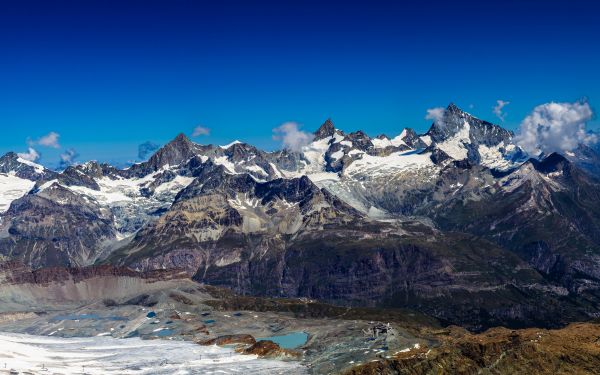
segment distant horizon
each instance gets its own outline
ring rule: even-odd
[[[227,147],[237,143],[242,143],[251,145],[267,152],[273,152],[282,150],[287,148],[277,140],[277,146],[271,149],[266,149],[241,139],[234,138],[226,142],[221,142],[217,143],[209,141],[211,137],[207,134],[195,135],[197,128],[187,132],[183,131],[176,131],[173,136],[161,143],[155,143],[151,141],[147,141],[144,143],[151,143],[153,147],[143,159],[139,157],[140,150],[144,144],[139,144],[132,154],[138,153],[138,157],[127,160],[104,160],[95,158],[83,159],[78,155],[79,160],[73,160],[73,165],[82,164],[90,162],[106,163],[118,168],[126,168],[134,164],[145,162],[158,150],[174,140],[182,134],[195,144],[206,146]],[[328,117],[315,127],[310,129],[297,129],[303,133],[313,134],[324,124],[328,121],[332,122],[336,129],[348,134],[358,131],[362,131],[371,138],[373,138],[384,135],[391,139],[400,134],[406,129],[412,129],[419,135],[425,135],[435,123],[435,118],[428,117],[424,120],[430,123],[421,130],[408,126],[399,129],[395,134],[382,133],[371,134],[361,129],[357,129],[348,131],[338,125],[334,119]],[[510,129],[497,121],[491,121],[485,118],[482,118],[452,102],[450,102],[447,107],[439,107],[440,109],[455,105],[464,112],[478,119],[482,120],[511,131],[516,134],[515,129]],[[54,170],[63,170],[67,165],[60,166],[60,162],[46,164],[40,154],[40,158],[35,163]],[[10,152],[19,153],[17,150],[9,150],[0,153],[0,157],[5,155]],[[591,133],[598,134],[598,131],[589,126],[587,130]],[[272,139],[277,138],[273,134]],[[50,134],[39,139],[52,135]]]
[[[50,166],[92,159],[120,164],[136,159],[140,143],[163,144],[180,132],[190,135],[197,129],[195,140],[200,143],[225,144],[236,138],[266,150],[275,150],[281,143],[273,139],[273,129],[293,121],[303,131],[312,131],[328,117],[347,132],[362,130],[369,134],[397,134],[407,126],[423,133],[431,123],[427,111],[453,102],[477,117],[515,131],[536,106],[551,102],[572,103],[585,99],[592,107],[600,102],[600,52],[597,45],[600,4],[505,1],[501,3],[472,1],[411,3],[388,2],[320,1],[284,2],[227,0],[223,2],[139,0],[91,0],[86,2],[28,0],[4,4],[0,24],[3,58],[0,62],[0,126],[7,130],[0,139],[0,152],[28,152],[32,145],[40,163]],[[599,130],[600,123],[595,116],[585,123],[588,129]]]
[[[128,160],[105,160],[93,158],[84,160],[77,156],[81,159],[73,164],[81,164],[94,161],[101,163],[108,163],[123,168],[138,163],[146,161],[155,151],[172,141],[182,133],[193,142],[200,145],[226,146],[237,141],[251,145],[268,152],[277,151],[286,148],[278,141],[274,141],[272,149],[263,148],[242,139],[234,138],[225,142],[210,142],[210,135],[194,136],[194,127],[188,131],[175,131],[173,136],[160,143],[149,140],[142,143],[153,143],[157,147],[143,159],[135,158],[135,154],[139,152],[139,148],[142,144],[130,151],[134,157]],[[337,122],[332,117],[328,117],[313,128],[306,128],[302,127],[302,130],[309,133],[313,133],[326,121],[331,120],[336,128],[348,134],[357,131],[363,131],[372,138],[382,135],[385,135],[391,138],[402,133],[404,129],[409,128],[415,130],[416,133],[421,135],[426,133],[432,125],[432,120],[424,118],[424,122],[429,123],[420,130],[415,127],[407,126],[401,128],[395,133],[377,133],[372,134],[362,129],[356,129],[351,131],[347,131],[342,127],[338,126]],[[63,169],[60,165],[60,160],[48,163],[44,159],[42,154],[39,159],[34,162],[50,169]],[[508,128],[497,123],[478,116],[459,106],[458,107],[462,110],[482,120],[490,122],[508,129]],[[0,154],[2,156],[10,152],[20,153],[18,150],[6,150]],[[454,104],[454,102],[449,102],[448,106]],[[270,134],[265,137],[272,138]]]

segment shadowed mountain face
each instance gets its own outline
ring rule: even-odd
[[[596,177],[600,158],[594,149],[583,145],[568,155],[551,154],[541,159],[531,158],[513,142],[513,134],[497,125],[478,119],[451,104],[440,119],[423,136],[407,128],[394,138],[382,135],[373,138],[361,131],[345,134],[328,119],[315,133],[313,142],[297,153],[285,150],[269,153],[238,141],[225,146],[198,145],[182,134],[156,152],[149,160],[124,170],[93,162],[72,166],[57,174],[9,153],[0,159],[0,186],[4,189],[0,206],[0,256],[21,261],[35,268],[50,266],[82,266],[104,262],[144,271],[163,269],[183,269],[197,281],[229,287],[242,294],[318,298],[340,304],[415,308],[446,321],[479,329],[498,324],[514,326],[540,325],[552,326],[596,316],[600,304],[600,186]]]

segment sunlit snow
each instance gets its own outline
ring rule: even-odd
[[[13,174],[0,174],[0,213],[7,211],[13,201],[21,197],[29,192],[35,184],[35,182],[17,177]]]
[[[67,338],[37,336],[9,333],[0,333],[0,374],[3,370],[27,373],[74,374],[247,374],[306,374],[305,368],[296,362],[260,359],[253,355],[242,355],[234,352],[233,349],[214,346],[201,346],[191,342],[164,340],[142,340],[138,338],[120,339],[109,337]]]

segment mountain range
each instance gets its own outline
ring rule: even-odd
[[[412,308],[447,322],[481,330],[494,325],[552,327],[597,317],[600,301],[600,153],[586,144],[564,154],[529,155],[515,143],[513,132],[474,117],[451,104],[424,135],[406,128],[396,137],[371,137],[361,131],[346,134],[327,119],[315,133],[312,142],[297,152],[286,150],[267,152],[240,141],[223,146],[195,144],[182,133],[145,161],[124,169],[91,161],[56,172],[8,153],[0,158],[0,260],[17,260],[33,268],[111,264],[143,272],[164,269],[183,270],[196,281],[229,288],[240,294],[283,297],[309,297],[344,305]]]

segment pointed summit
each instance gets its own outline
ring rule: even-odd
[[[180,133],[170,142],[168,143],[172,144],[193,144],[193,143],[184,133]]]
[[[0,158],[0,163],[2,163],[10,161],[16,161],[18,157],[18,156],[15,152],[11,151],[9,152],[8,152]]]
[[[14,173],[18,177],[36,181],[40,179],[47,174],[50,174],[50,171],[46,170],[42,165],[20,158],[16,152],[9,152],[1,157],[0,158],[0,173]]]
[[[166,165],[170,165],[172,166],[177,165],[193,157],[196,153],[196,146],[185,134],[181,133],[179,135],[160,149],[150,157],[147,163],[143,163],[139,165],[149,165],[153,171],[157,170]]]
[[[335,133],[335,127],[331,119],[329,117],[319,128],[314,134],[315,134],[315,136],[314,140],[320,140],[329,137],[333,136]]]
[[[462,110],[456,105],[452,102],[447,106],[446,110],[447,112],[462,113],[467,113]]]
[[[165,145],[162,149],[167,148],[171,149],[175,149],[184,153],[185,153],[189,150],[194,148],[194,143],[183,133],[179,133],[175,138]]]
[[[463,110],[452,102],[447,107],[442,116],[433,123],[427,134],[431,137],[434,142],[439,143],[460,135],[461,138],[469,138],[470,142],[474,144],[483,144],[489,147],[497,145],[501,142],[508,144],[513,134],[500,126],[477,118]]]

